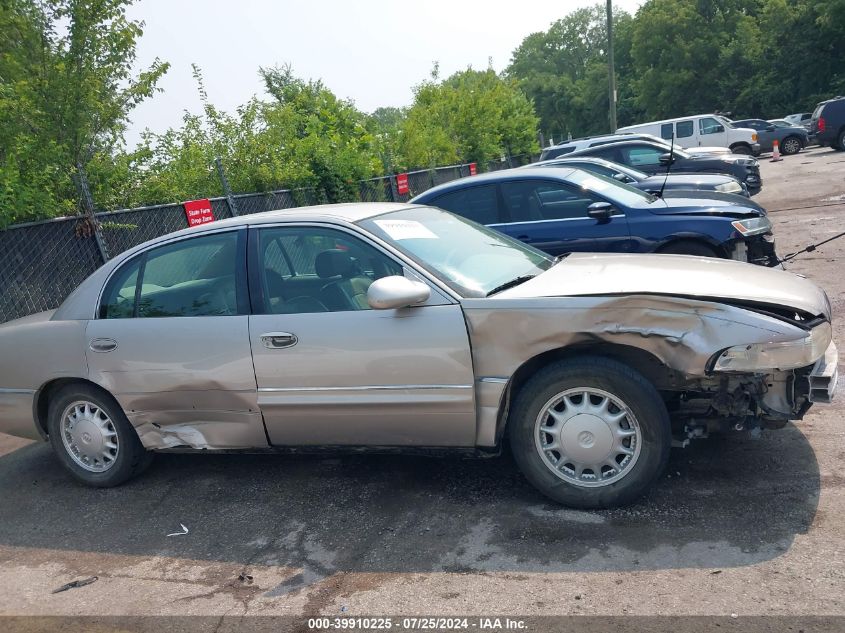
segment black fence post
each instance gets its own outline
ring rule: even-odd
[[[396,179],[396,175],[391,173],[388,176],[391,198],[392,202],[402,202],[398,192],[398,187]]]
[[[95,242],[103,263],[106,263],[110,258],[107,246],[102,235],[100,224],[95,215],[93,199],[91,194],[86,172],[80,161],[77,164],[77,182],[80,192],[81,204],[86,216],[92,232],[95,238]]]
[[[233,217],[239,216],[240,215],[232,192],[225,174],[221,158],[215,158],[215,163],[225,197]]]

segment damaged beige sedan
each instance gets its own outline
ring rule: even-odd
[[[798,275],[736,262],[671,255],[573,255],[555,259],[501,234],[435,208],[396,204],[358,204],[295,209],[235,218],[167,235],[117,256],[87,279],[58,309],[0,325],[0,431],[49,441],[63,465],[79,480],[95,486],[116,486],[146,468],[154,451],[288,449],[339,447],[418,450],[449,449],[496,455],[506,437],[524,476],[551,499],[575,507],[609,507],[632,501],[658,477],[672,447],[717,430],[757,431],[802,418],[814,402],[830,402],[836,384],[837,350],[831,339],[831,308],[824,291]]]

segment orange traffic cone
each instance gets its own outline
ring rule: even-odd
[[[780,154],[779,148],[779,144],[777,140],[773,140],[773,146],[772,157],[770,162],[775,162],[783,160]]]

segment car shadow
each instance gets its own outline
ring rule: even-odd
[[[673,452],[667,472],[644,499],[628,508],[591,512],[567,509],[548,502],[523,479],[510,456],[480,460],[383,455],[321,456],[162,454],[145,475],[117,489],[87,489],[66,475],[45,444],[32,444],[0,458],[0,544],[143,556],[169,556],[254,565],[286,565],[303,571],[273,590],[277,595],[293,591],[339,571],[373,572],[604,571],[746,566],[770,559],[788,549],[795,535],[806,532],[814,519],[821,483],[814,452],[802,433],[792,425],[754,440],[744,435],[714,437]],[[168,538],[166,534],[179,530],[182,523],[191,531],[186,537]]]

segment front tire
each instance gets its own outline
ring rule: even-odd
[[[586,509],[615,507],[632,502],[650,486],[665,468],[671,444],[670,422],[666,407],[655,387],[640,374],[624,364],[606,358],[589,356],[554,363],[542,369],[524,385],[515,398],[509,421],[509,439],[516,461],[528,480],[546,496],[567,506]]]
[[[719,257],[718,253],[712,248],[709,245],[694,241],[676,241],[656,251],[660,254],[674,254],[695,256],[704,257]]]
[[[745,145],[738,145],[730,148],[731,152],[734,154],[747,155],[751,155],[753,154],[752,150],[749,146]]]
[[[72,384],[62,388],[50,399],[48,411],[48,430],[50,443],[60,462],[78,480],[88,485],[98,487],[111,487],[119,485],[143,471],[152,460],[152,454],[146,451],[140,441],[135,430],[114,398],[90,385]]]

